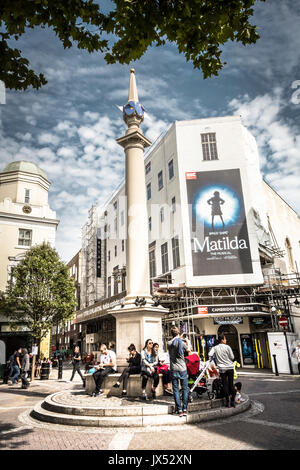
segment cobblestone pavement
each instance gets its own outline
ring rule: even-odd
[[[127,450],[191,450],[195,449],[226,450],[283,449],[288,450],[300,448],[300,415],[299,411],[300,395],[300,376],[276,377],[272,375],[258,376],[247,375],[239,378],[243,385],[243,391],[250,396],[253,406],[249,411],[228,419],[194,425],[185,425],[174,428],[169,426],[150,428],[129,428],[126,432],[115,429],[106,429],[65,426],[32,421],[29,414],[34,405],[50,394],[62,390],[80,390],[82,387],[80,378],[75,378],[73,383],[66,383],[71,371],[64,371],[64,380],[35,381],[26,391],[17,386],[0,385],[0,450]],[[115,401],[118,407],[120,402],[116,396]]]

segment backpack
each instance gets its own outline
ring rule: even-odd
[[[224,396],[224,394],[222,380],[218,378],[214,380],[212,384],[212,392],[215,393],[216,398],[223,398]]]

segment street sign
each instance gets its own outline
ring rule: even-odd
[[[279,325],[283,328],[284,328],[288,327],[288,321],[287,317],[283,316],[280,316],[278,320]]]

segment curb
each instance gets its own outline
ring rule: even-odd
[[[62,391],[49,396],[43,401],[37,404],[30,413],[31,417],[39,421],[61,425],[74,426],[96,427],[126,429],[133,427],[137,428],[163,426],[176,426],[184,424],[191,424],[222,419],[230,417],[244,412],[250,408],[251,404],[249,397],[243,394],[245,401],[234,408],[223,408],[223,400],[214,401],[203,400],[189,404],[189,412],[187,416],[179,418],[179,416],[171,413],[175,405],[157,404],[143,406],[127,405],[111,407],[87,406],[62,404],[56,401],[57,395],[64,393]]]

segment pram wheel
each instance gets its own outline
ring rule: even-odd
[[[189,393],[188,402],[191,403],[193,402],[193,398],[192,393]]]
[[[208,396],[209,400],[214,400],[216,397],[214,392],[208,392]]]

